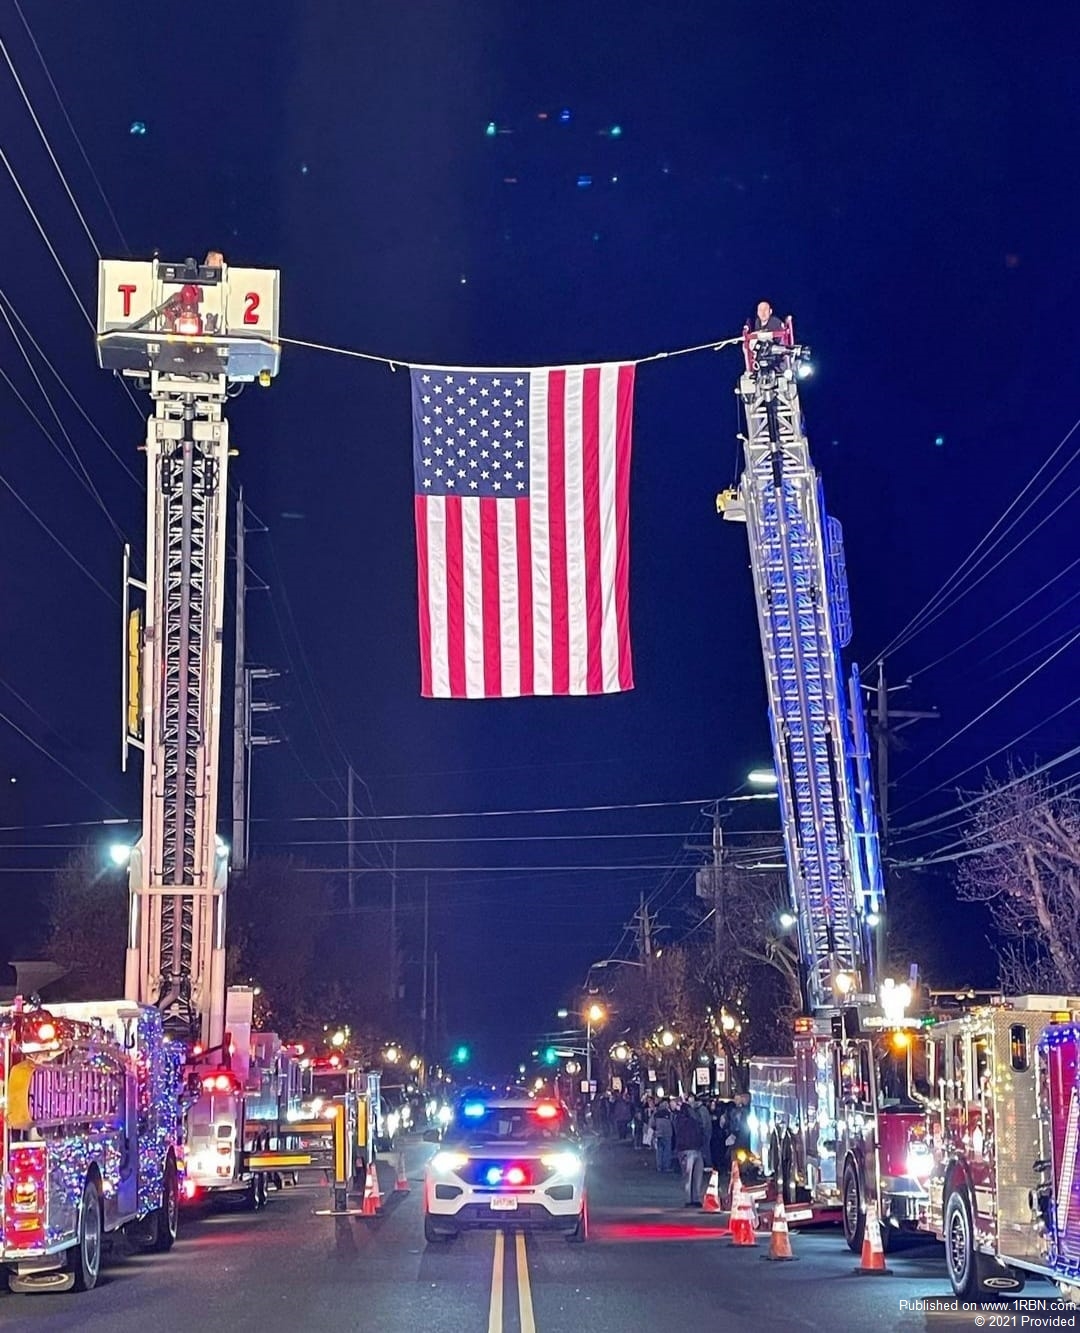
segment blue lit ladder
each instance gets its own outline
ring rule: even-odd
[[[780,811],[809,1005],[813,1009],[831,1006],[838,999],[834,984],[837,972],[851,972],[862,989],[873,987],[873,958],[867,916],[881,909],[881,880],[873,799],[869,784],[868,752],[857,673],[845,701],[839,652],[851,636],[840,524],[825,516],[818,480],[809,456],[795,380],[783,371],[772,376],[743,375],[738,390],[746,409],[745,469],[739,487],[745,514],[765,666]]]

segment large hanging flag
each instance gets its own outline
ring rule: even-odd
[[[629,500],[634,364],[606,364],[525,370],[411,369],[422,695],[442,698],[613,693],[633,687],[629,623]]]

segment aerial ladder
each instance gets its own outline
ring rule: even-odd
[[[879,961],[884,934],[884,888],[868,738],[858,668],[845,671],[841,653],[851,640],[851,617],[841,527],[825,510],[822,486],[811,459],[797,386],[811,368],[808,348],[796,342],[791,318],[772,331],[743,331],[744,370],[735,389],[745,413],[744,467],[737,487],[717,497],[723,518],[745,522],[765,670],[778,799],[806,1012],[795,1021],[793,1056],[763,1057],[751,1062],[750,1092],[756,1120],[755,1145],[777,1194],[783,1193],[792,1221],[811,1221],[838,1214],[851,1248],[860,1248],[868,1202],[874,1200],[886,1235],[915,1226],[927,1199],[922,1146],[923,1106],[913,1091],[919,1084],[917,1021],[908,1015],[912,987],[880,977]]]
[[[851,619],[841,526],[825,512],[821,483],[811,461],[797,384],[810,366],[808,349],[796,343],[790,317],[777,332],[743,333],[744,370],[736,390],[745,410],[744,467],[737,490],[721,493],[717,505],[726,520],[745,520],[765,668],[777,787],[793,913],[796,918],[805,1002],[812,1013],[875,991],[877,940],[881,938],[884,894],[865,716],[857,667],[845,678],[840,652],[851,640]]]
[[[97,336],[98,364],[148,391],[153,407],[146,430],[147,534],[144,580],[133,578],[125,551],[124,604],[124,767],[132,747],[143,750],[142,834],[129,860],[129,912],[125,975],[125,997],[158,1008],[167,1032],[187,1045],[199,1109],[196,1119],[209,1130],[206,1152],[188,1140],[187,1180],[250,1187],[244,1173],[243,1104],[252,1010],[250,987],[227,993],[224,955],[229,852],[217,833],[229,434],[224,412],[227,401],[249,382],[268,385],[279,369],[277,270],[230,267],[213,251],[204,262],[100,261]]]

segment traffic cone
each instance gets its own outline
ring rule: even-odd
[[[772,1261],[792,1261],[796,1258],[792,1252],[789,1232],[783,1198],[781,1191],[777,1197],[773,1213],[769,1251],[763,1258]]]
[[[373,1158],[369,1164],[367,1170],[362,1208],[362,1216],[373,1216],[378,1214],[381,1208],[381,1198],[375,1160]]]
[[[736,1195],[737,1190],[741,1188],[741,1178],[736,1157],[733,1154],[732,1159],[726,1198],[729,1211],[733,1212],[735,1207]]]
[[[409,1192],[409,1183],[406,1175],[404,1153],[399,1150],[397,1154],[397,1172],[395,1184],[395,1192]]]
[[[891,1271],[886,1267],[876,1203],[870,1200],[866,1206],[863,1240],[860,1265],[857,1269],[853,1270],[856,1275],[891,1275]]]
[[[734,1182],[734,1194],[729,1224],[729,1229],[732,1243],[737,1246],[756,1246],[755,1220],[752,1202],[742,1189],[741,1178],[736,1170]]]
[[[702,1201],[702,1208],[704,1212],[720,1212],[721,1208],[719,1194],[718,1171],[714,1168],[710,1173],[709,1182]]]

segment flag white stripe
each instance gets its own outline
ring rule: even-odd
[[[496,504],[499,572],[501,668],[501,692],[504,697],[518,697],[521,693],[520,654],[518,623],[516,508],[513,501],[501,501]]]
[[[461,501],[462,529],[462,579],[464,591],[464,657],[466,696],[470,698],[484,697],[484,619],[483,615],[480,504],[479,497],[463,497]]]
[[[617,691],[619,687],[619,659],[617,611],[615,594],[617,541],[615,492],[616,488],[616,442],[618,365],[606,365],[601,368],[599,465],[600,545],[602,616],[602,652],[603,688],[605,692]]]
[[[584,474],[583,449],[583,395],[584,373],[580,367],[567,370],[564,420],[565,458],[566,560],[568,603],[568,643],[569,693],[577,695],[586,693],[588,658],[585,553]]]
[[[426,500],[428,561],[429,566],[428,583],[432,693],[433,697],[450,697],[448,647],[446,537],[445,502],[442,496],[429,496]]]
[[[549,487],[547,453],[548,370],[535,370],[531,376],[529,436],[530,464],[530,541],[531,545],[534,684],[534,693],[545,696],[552,694],[552,592],[548,521]]]

